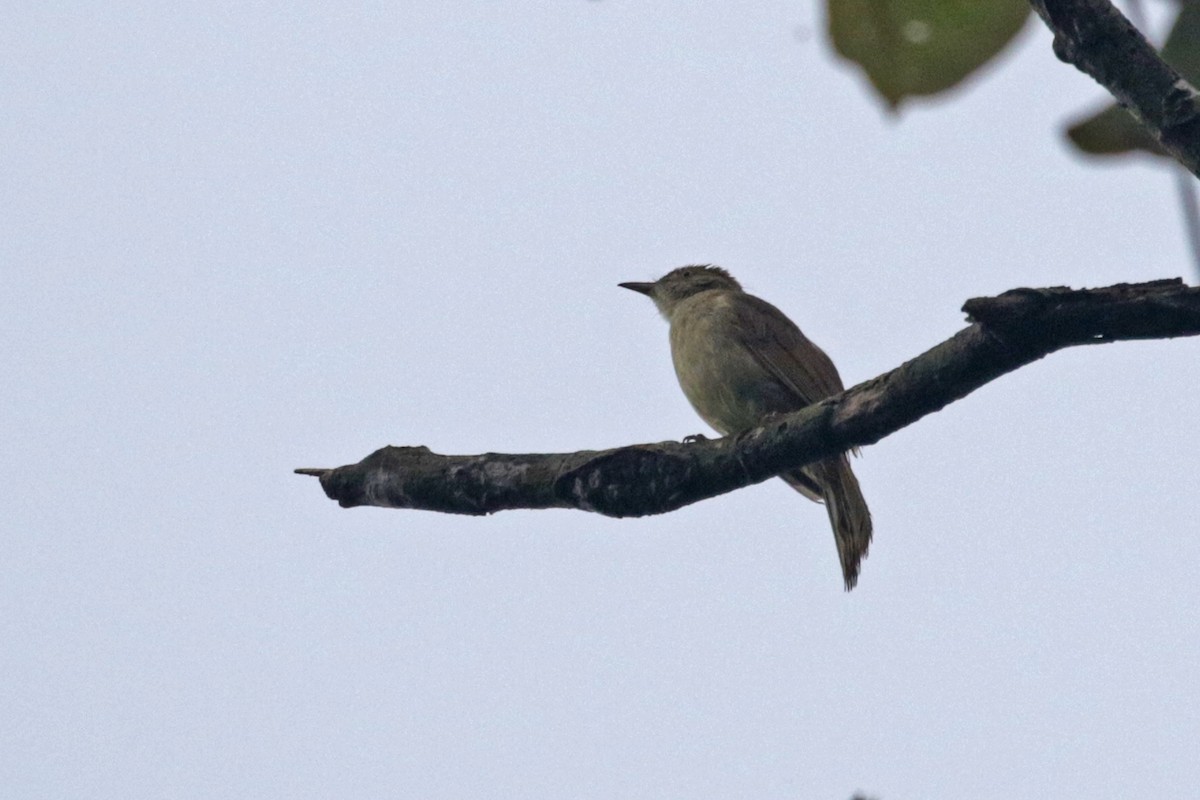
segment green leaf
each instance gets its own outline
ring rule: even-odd
[[[955,85],[991,59],[1018,33],[1032,10],[1026,0],[827,0],[829,36],[838,53],[861,66],[871,82],[893,109],[909,96],[936,94]]]
[[[1080,151],[1093,155],[1108,156],[1141,151],[1165,157],[1165,153],[1152,136],[1129,112],[1114,102],[1101,111],[1070,125],[1065,133]],[[1188,3],[1183,6],[1161,51],[1163,58],[1185,78],[1193,83],[1200,81],[1200,3]]]
[[[1153,137],[1131,114],[1114,102],[1101,111],[1067,128],[1067,136],[1080,151],[1093,155],[1116,155],[1140,150],[1160,155],[1166,155],[1158,146]]]
[[[1164,59],[1186,79],[1194,83],[1200,80],[1200,3],[1191,2],[1183,6],[1161,52]]]

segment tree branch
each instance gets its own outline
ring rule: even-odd
[[[1054,52],[1062,61],[1072,64],[1101,84],[1154,135],[1160,145],[1194,175],[1200,177],[1200,92],[1164,61],[1136,28],[1107,0],[1030,0],[1032,6],[1054,33]]]
[[[762,426],[723,439],[634,445],[603,451],[549,454],[442,456],[424,447],[384,447],[356,464],[332,469],[296,469],[297,473],[319,477],[325,493],[344,507],[366,505],[480,515],[513,508],[574,508],[619,517],[657,514],[768,479],[779,473],[860,446],[869,445],[964,396],[1000,376],[1067,346],[1126,340],[1200,335],[1200,288],[1185,286],[1179,278],[1087,290],[1062,288],[1014,289],[996,297],[970,299],[963,308],[974,324],[902,366],[801,411],[774,418]]]

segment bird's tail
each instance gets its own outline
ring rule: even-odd
[[[826,506],[833,530],[847,592],[856,585],[861,560],[866,557],[872,536],[872,524],[870,512],[847,457],[844,453],[836,458],[816,463],[791,473],[785,473],[782,477],[798,491],[814,499],[816,493]]]

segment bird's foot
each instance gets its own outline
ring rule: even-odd
[[[708,441],[708,438],[703,434],[699,434],[686,435],[682,441],[685,444],[690,444]]]

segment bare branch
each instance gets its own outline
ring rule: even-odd
[[[829,399],[740,434],[716,440],[633,445],[610,450],[554,454],[442,456],[424,447],[383,447],[357,464],[331,469],[302,469],[295,472],[319,477],[325,493],[345,507],[367,505],[480,515],[513,508],[574,508],[620,517],[661,513],[767,479],[779,473],[860,446],[869,445],[964,396],[1000,376],[1065,347],[1115,341],[1200,335],[1200,288],[1184,286],[1180,278],[1086,290],[1064,288],[1014,289],[996,297],[970,299],[963,308],[974,324],[902,366]]]
[[[1115,98],[1146,126],[1163,148],[1194,175],[1200,176],[1200,92],[1164,61],[1136,28],[1107,0],[1030,0],[1032,6],[1054,33],[1054,51],[1059,58],[1085,72],[1110,91]]]

